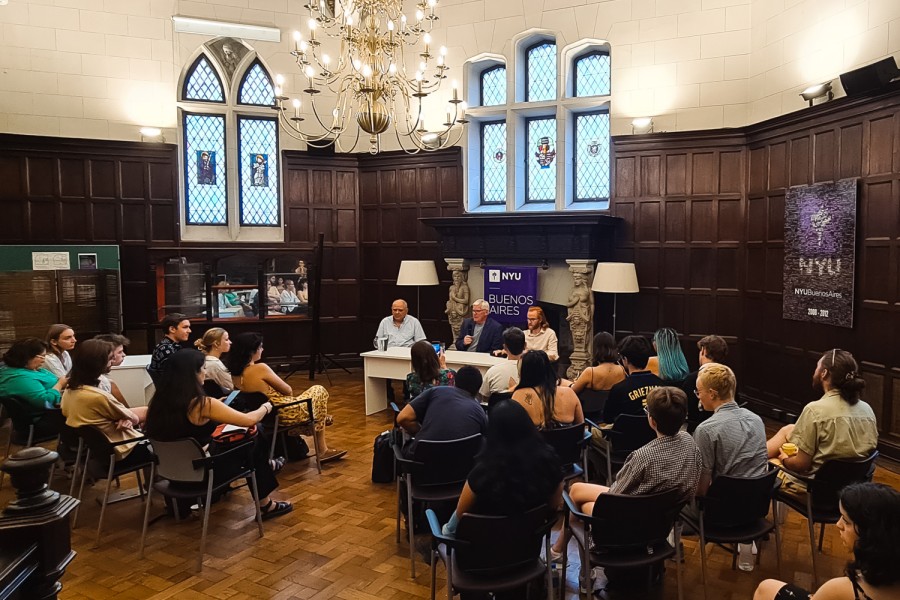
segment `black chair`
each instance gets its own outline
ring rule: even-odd
[[[437,515],[430,508],[426,513],[432,535],[431,570],[431,599],[435,599],[436,585],[436,562],[442,560],[447,572],[448,598],[452,599],[455,592],[491,592],[514,591],[542,577],[546,577],[547,600],[553,599],[552,570],[550,561],[542,561],[540,555],[543,544],[545,556],[549,556],[549,534],[556,520],[556,513],[543,505],[522,514],[507,516],[491,516],[468,513],[461,515],[455,537],[443,536]]]
[[[221,398],[227,396],[228,394],[216,381],[211,379],[208,379],[203,382],[203,389],[205,394],[210,397],[217,398]]]
[[[285,437],[288,431],[300,428],[309,428],[313,441],[317,470],[320,475],[322,471],[319,450],[318,439],[320,434],[315,425],[312,402],[312,398],[299,398],[291,402],[279,404],[273,404],[274,412],[273,428],[269,456],[270,461],[274,457],[275,447],[279,434],[281,434],[283,453],[286,457],[288,453]],[[286,409],[294,407],[306,403],[308,418],[306,421],[293,423],[286,425],[281,424],[281,412]]]
[[[61,430],[65,423],[61,410],[57,408],[36,411],[25,402],[15,397],[10,396],[0,398],[0,402],[10,417],[11,427],[5,456],[10,457],[11,448],[14,444],[26,448],[38,444],[57,439]],[[6,472],[0,472],[0,490],[2,487]],[[51,470],[50,479],[52,480],[53,474]]]
[[[604,407],[609,394],[609,390],[594,390],[586,388],[577,394],[582,406],[583,411],[585,418],[595,422],[601,422]]]
[[[572,478],[583,477],[587,470],[587,461],[584,450],[591,437],[591,433],[586,429],[585,423],[564,427],[540,430],[540,434],[546,443],[553,447],[560,459],[563,467],[563,478],[568,483]]]
[[[411,575],[415,579],[415,541],[414,502],[419,501],[427,505],[431,503],[457,500],[475,461],[475,457],[482,447],[483,438],[481,433],[455,440],[441,441],[417,440],[412,460],[406,457],[398,444],[393,445],[397,475],[397,505],[396,542],[400,542],[401,502],[401,488],[405,486],[406,491]]]
[[[493,408],[493,407],[500,402],[507,400],[511,400],[512,396],[512,392],[495,392],[491,394],[488,400],[487,406],[488,415]]]
[[[731,544],[734,548],[728,548],[733,554],[732,569],[736,566],[739,543],[749,544],[759,540],[774,530],[777,562],[779,571],[781,562],[780,533],[775,517],[775,494],[780,486],[777,469],[772,469],[762,475],[750,478],[742,478],[720,475],[712,482],[705,496],[696,498],[697,513],[687,509],[681,513],[684,522],[699,534],[703,580],[705,585],[707,572],[706,543]],[[770,506],[773,510],[773,520],[767,520]]]
[[[94,545],[95,548],[99,543],[106,508],[109,503],[110,488],[113,481],[126,474],[135,473],[137,480],[139,497],[143,500],[145,496],[143,479],[141,473],[143,469],[152,467],[153,463],[152,457],[141,463],[133,463],[123,466],[116,458],[116,448],[123,445],[145,441],[144,437],[119,442],[111,443],[97,427],[85,425],[75,429],[79,439],[78,452],[76,456],[75,471],[73,475],[73,481],[81,463],[81,479],[77,499],[81,500],[90,461],[92,457],[106,468],[106,484],[101,504],[101,508]],[[73,528],[77,526],[78,505],[73,515]],[[130,496],[121,499],[130,499],[138,496]],[[84,461],[80,460],[84,451]]]
[[[874,473],[876,459],[879,453],[876,449],[870,456],[860,459],[835,460],[827,461],[812,475],[799,474],[782,466],[778,467],[790,476],[805,483],[807,489],[806,493],[794,493],[785,485],[777,494],[777,500],[803,515],[807,518],[812,559],[814,586],[818,587],[816,558],[817,550],[815,539],[815,523],[821,524],[818,545],[818,552],[822,550],[825,525],[837,523],[841,516],[839,508],[840,492],[850,484],[871,481]]]
[[[617,472],[622,466],[630,453],[655,439],[656,434],[650,426],[645,415],[634,415],[622,414],[616,418],[611,428],[601,428],[591,423],[590,424],[601,432],[602,436],[597,439],[600,445],[592,444],[591,448],[605,464],[606,485],[611,485]]]
[[[140,557],[143,558],[146,533],[148,527],[152,493],[154,489],[164,496],[173,499],[172,505],[175,511],[176,519],[180,519],[177,500],[181,499],[198,502],[203,514],[200,550],[197,566],[198,571],[202,569],[212,497],[215,492],[228,489],[231,483],[237,479],[250,478],[250,488],[260,537],[263,536],[262,514],[258,502],[259,498],[252,453],[255,441],[251,439],[233,446],[221,453],[209,456],[195,439],[186,438],[174,441],[151,440],[156,461],[151,468],[151,482],[157,474],[161,479],[153,483],[148,491],[140,545]]]
[[[682,598],[680,524],[676,524],[677,517],[684,504],[677,489],[649,495],[621,495],[609,493],[601,493],[594,505],[592,516],[582,513],[574,503],[566,491],[563,495],[566,509],[565,518],[565,527],[570,530],[578,545],[582,561],[582,586],[590,592],[592,586],[591,577],[592,566],[601,566],[607,569],[631,569],[661,563],[671,556],[675,556],[679,600]],[[563,550],[562,573],[566,573],[567,547]],[[674,546],[669,544],[667,538],[674,528]],[[654,582],[648,578],[648,588]],[[574,522],[571,518],[572,514],[578,518]]]

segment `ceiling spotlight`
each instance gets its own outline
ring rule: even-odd
[[[141,137],[141,141],[165,142],[165,138],[163,137],[162,132],[160,128],[152,127],[141,127],[140,130]]]
[[[821,102],[826,102],[833,99],[832,83],[829,79],[829,81],[813,85],[803,90],[800,94],[803,99],[809,102],[810,107],[814,105],[814,100],[825,97],[827,98]]]
[[[633,119],[632,123],[632,134],[644,134],[653,132],[653,121],[651,117],[641,117]]]

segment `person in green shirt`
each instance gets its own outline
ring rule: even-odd
[[[66,387],[67,377],[59,378],[42,367],[46,358],[47,348],[44,342],[37,338],[26,338],[15,342],[3,356],[4,365],[0,370],[0,397],[13,397],[23,402],[36,412],[58,407],[61,400],[61,391]]]

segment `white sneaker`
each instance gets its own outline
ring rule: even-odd
[[[601,576],[601,571],[602,567],[595,567],[591,569],[589,584],[591,589],[586,589],[583,582],[580,582],[580,594],[593,594],[593,590],[595,581]]]
[[[758,553],[758,549],[756,543],[754,542],[756,541],[752,542],[752,555],[757,555]]]

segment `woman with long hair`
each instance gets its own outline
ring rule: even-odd
[[[107,370],[116,348],[109,341],[90,339],[81,343],[75,353],[68,385],[62,396],[61,409],[69,427],[93,426],[100,430],[112,444],[142,437],[135,429],[141,425],[147,414],[147,407],[129,408],[120,403],[112,394],[100,388],[100,378]],[[135,443],[115,446],[117,462],[128,461],[135,464],[147,462],[152,455],[146,445]]]
[[[606,332],[599,332],[594,337],[592,343],[592,366],[582,371],[571,387],[577,394],[586,389],[597,391],[608,391],[614,385],[624,380],[626,376],[624,369],[618,362],[618,348],[612,335]]]
[[[413,371],[407,375],[406,383],[410,398],[414,398],[427,389],[437,386],[455,386],[455,371],[447,368],[443,351],[439,354],[435,352],[434,347],[431,343],[425,340],[421,340],[413,344],[410,350]]]
[[[207,330],[202,337],[194,342],[195,347],[205,354],[206,379],[214,381],[224,392],[229,392],[235,388],[230,373],[221,359],[222,355],[230,351],[231,343],[228,332],[221,327],[214,327]]]
[[[454,513],[444,530],[448,534],[454,533],[460,516],[467,512],[489,515],[507,515],[520,514],[543,504],[554,510],[561,506],[563,485],[560,461],[555,451],[541,437],[528,414],[519,403],[511,401],[501,401],[491,410],[485,447],[477,458],[476,464],[469,475]]]
[[[236,389],[248,394],[264,393],[273,404],[289,403],[301,398],[312,398],[314,426],[320,431],[316,437],[318,441],[317,451],[320,462],[327,462],[339,459],[346,455],[347,450],[329,449],[326,442],[325,425],[330,423],[330,418],[327,413],[328,392],[321,385],[314,385],[299,395],[295,396],[291,386],[283,380],[266,364],[261,361],[263,350],[263,336],[253,332],[246,332],[235,337],[226,359],[226,365],[230,372]],[[300,404],[279,412],[280,421],[287,425],[310,420],[306,404]]]
[[[255,410],[245,413],[234,410],[218,399],[206,396],[201,385],[205,377],[205,357],[201,352],[189,349],[176,352],[164,363],[164,377],[160,378],[148,408],[145,430],[149,438],[164,441],[170,441],[191,437],[204,447],[211,442],[212,434],[218,424],[229,424],[241,427],[250,427],[258,423],[273,410],[272,404],[266,401]],[[253,452],[259,496],[258,500],[264,520],[292,511],[291,502],[274,500],[271,496],[278,486],[273,466],[269,460],[264,445],[256,442]]]
[[[520,362],[520,380],[511,398],[524,407],[536,428],[547,429],[571,425],[585,422],[581,404],[572,388],[560,386],[558,378],[545,352],[537,350],[525,353]]]
[[[853,552],[853,560],[848,563],[845,576],[829,580],[813,594],[794,585],[771,579],[761,582],[754,595],[754,600],[894,600],[900,597],[900,545],[896,544],[900,536],[900,493],[887,485],[876,483],[861,483],[848,486],[841,492],[840,505],[841,517],[837,524],[841,539],[845,546]]]
[[[72,359],[69,352],[73,350],[77,341],[73,329],[67,325],[63,324],[55,324],[50,326],[45,339],[48,349],[47,356],[43,366],[44,369],[49,371],[59,378],[66,377],[72,367]]]
[[[0,396],[17,398],[36,411],[58,407],[61,400],[61,393],[67,383],[67,377],[58,377],[49,371],[42,368],[46,360],[48,350],[45,342],[37,338],[27,338],[14,342],[3,356],[3,365],[0,369]]]
[[[651,357],[646,367],[665,382],[677,385],[682,382],[689,373],[689,369],[686,358],[681,348],[677,331],[670,328],[661,328],[654,333],[653,340],[653,346],[657,353],[657,357]]]

